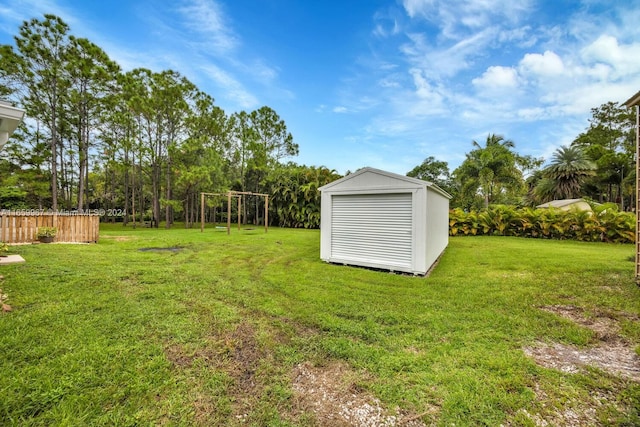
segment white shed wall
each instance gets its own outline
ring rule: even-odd
[[[426,225],[427,229],[426,236],[427,246],[425,263],[426,261],[427,270],[433,265],[448,245],[449,237],[449,198],[436,191],[432,188],[427,188],[427,217]]]

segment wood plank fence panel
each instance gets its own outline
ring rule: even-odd
[[[0,241],[11,244],[22,243],[29,243],[37,241],[36,235],[39,227],[54,227],[58,230],[54,242],[79,243],[97,243],[99,238],[99,224],[100,216],[93,214],[59,213],[20,211],[0,211]]]

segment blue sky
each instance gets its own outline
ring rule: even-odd
[[[328,167],[341,173],[367,166],[404,174],[430,156],[448,162],[451,170],[460,165],[475,140],[483,143],[489,133],[500,134],[514,141],[518,152],[548,159],[556,148],[569,143],[589,125],[590,109],[608,101],[623,102],[640,89],[640,1],[636,0],[317,0],[109,0],[0,0],[0,43],[11,43],[22,21],[49,13],[57,14],[70,25],[74,35],[88,38],[100,46],[126,71],[141,66],[157,71],[174,68],[216,99],[217,104],[229,114],[242,110],[250,111],[266,105],[274,109],[286,123],[300,147],[296,163]]]

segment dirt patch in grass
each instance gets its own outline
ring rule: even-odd
[[[189,354],[182,345],[174,344],[169,346],[164,349],[165,356],[171,363],[174,367],[179,368],[186,368],[191,367],[195,359],[199,357],[199,355],[195,353]]]
[[[425,426],[421,418],[439,413],[439,408],[434,407],[422,414],[410,414],[397,408],[391,411],[383,407],[379,400],[361,389],[357,384],[357,375],[352,371],[344,363],[332,362],[324,366],[316,367],[307,362],[297,365],[293,372],[292,386],[295,394],[295,406],[299,412],[314,414],[317,422],[320,426],[335,426],[339,427],[354,426],[403,426],[412,427]]]
[[[114,236],[108,235],[104,235],[99,238],[104,239],[113,240],[117,242],[123,242],[128,241],[135,240],[138,238],[135,236],[124,236],[120,235]]]
[[[197,361],[214,370],[225,372],[231,379],[228,392],[234,404],[234,411],[239,419],[244,418],[259,395],[262,385],[260,381],[256,380],[256,371],[260,362],[266,354],[257,343],[253,326],[247,323],[241,323],[233,330],[221,336],[211,337],[210,344],[204,348],[190,350],[179,344],[173,344],[165,347],[164,352],[165,356],[176,369],[190,369]],[[210,414],[210,405],[198,398],[194,404],[197,420],[202,421],[206,420]]]
[[[179,246],[173,246],[171,247],[149,247],[139,248],[138,251],[143,252],[178,252],[184,249],[183,247]]]
[[[620,328],[618,322],[618,318],[625,318],[629,320],[636,321],[640,320],[637,316],[631,315],[627,313],[609,313],[602,311],[597,311],[591,316],[587,316],[584,310],[579,307],[571,305],[562,305],[560,306],[541,306],[540,309],[555,314],[572,321],[595,332],[599,341],[607,341],[607,342],[624,340],[620,335]]]
[[[255,378],[257,368],[265,353],[259,346],[256,340],[254,327],[247,323],[241,323],[230,335],[226,337],[225,343],[229,350],[230,355],[229,372],[235,381],[234,393],[236,397],[241,399],[253,396],[255,390],[258,385]]]
[[[290,343],[292,338],[300,338],[307,339],[319,335],[323,332],[315,326],[312,326],[300,323],[292,319],[285,317],[278,317],[278,321],[285,327],[281,329],[283,330],[288,329],[293,332],[286,335],[281,332],[279,335],[278,341],[286,344]]]
[[[257,401],[264,387],[263,380],[257,373],[261,361],[267,356],[267,352],[261,348],[256,339],[256,333],[254,328],[251,324],[243,322],[230,332],[218,337],[212,337],[210,346],[190,352],[181,345],[176,344],[165,347],[165,355],[175,368],[187,369],[193,366],[196,360],[215,370],[224,371],[231,379],[230,384],[227,391],[233,404],[233,413],[235,418],[241,421],[245,419]],[[198,423],[205,423],[212,414],[211,403],[201,397],[194,402],[195,416]]]
[[[8,294],[4,294],[1,288],[0,291],[0,308],[1,306],[0,312],[3,313],[14,311],[10,305],[6,304],[6,302],[8,299]],[[2,281],[4,277],[0,275],[0,281]]]
[[[591,317],[587,316],[582,308],[570,305],[565,306],[542,306],[541,309],[559,315],[594,331],[598,340],[597,346],[582,348],[556,343],[549,344],[540,342],[533,346],[524,348],[525,353],[542,366],[560,370],[564,372],[577,373],[586,365],[593,366],[615,375],[635,381],[640,381],[640,359],[634,352],[633,345],[621,336],[617,318],[621,316],[633,320],[637,320],[636,316],[620,313],[613,315],[609,313],[597,312]]]
[[[583,308],[571,305],[561,305],[559,306],[541,306],[540,309],[558,315],[595,332],[597,341],[595,345],[584,348],[564,344],[539,342],[532,346],[524,348],[525,354],[542,366],[569,373],[578,373],[584,371],[587,366],[595,367],[624,380],[640,381],[640,358],[635,354],[632,343],[620,335],[620,328],[618,319],[623,318],[632,321],[637,321],[639,317],[625,313],[609,313],[597,311],[588,315]],[[585,399],[570,399],[559,406],[557,399],[548,396],[539,385],[535,384],[536,401],[541,408],[540,413],[532,414],[523,408],[515,414],[515,419],[526,418],[536,426],[602,425],[603,421],[601,415],[606,412],[606,406],[616,413],[625,412],[630,408],[622,408],[616,398],[616,393],[612,391],[594,390]],[[514,425],[522,424],[516,421]]]
[[[533,347],[525,348],[525,353],[542,366],[555,369],[569,373],[578,373],[586,365],[596,367],[615,375],[636,381],[640,381],[640,362],[633,350],[627,345],[619,343],[607,343],[594,347],[583,349],[556,343],[551,344],[539,343]]]
[[[615,397],[613,393],[597,390],[589,395],[585,400],[570,399],[559,404],[557,399],[552,398],[536,383],[534,389],[536,400],[541,408],[541,413],[532,414],[525,409],[521,409],[514,415],[514,421],[508,421],[504,426],[517,426],[523,424],[522,419],[527,419],[537,427],[541,427],[560,426],[564,427],[583,426],[598,426],[603,425],[603,419],[597,414],[603,407],[610,406],[617,411],[621,410],[615,402]]]

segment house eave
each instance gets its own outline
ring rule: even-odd
[[[5,101],[0,101],[0,149],[8,141],[9,137],[19,125],[24,115],[24,110],[15,107]]]
[[[632,107],[638,105],[640,105],[640,91],[639,91],[626,101],[625,100],[624,105],[628,107]]]

